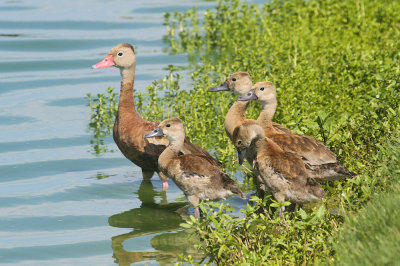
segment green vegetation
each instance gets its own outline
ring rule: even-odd
[[[355,263],[359,265],[394,265],[400,261],[400,212],[398,211],[400,200],[400,140],[398,139],[381,151],[381,161],[383,162],[380,166],[380,178],[390,177],[393,181],[393,187],[388,189],[388,193],[381,193],[372,199],[358,215],[349,217],[345,222],[336,246],[338,261],[337,265],[354,265]]]
[[[105,152],[109,152],[114,151],[109,149],[104,144],[104,138],[112,133],[113,126],[115,117],[118,109],[116,101],[116,96],[117,94],[113,92],[114,88],[108,87],[106,90],[107,94],[97,94],[97,98],[93,98],[91,94],[87,94],[88,99],[89,103],[88,104],[91,109],[91,117],[89,125],[89,129],[91,130],[93,136],[90,142],[93,149],[95,155],[99,156]]]
[[[394,202],[389,203],[391,195],[376,197],[371,206],[368,202],[378,193],[384,193],[394,184],[398,183],[398,169],[390,168],[384,162],[396,155],[388,150],[391,141],[397,138],[400,121],[399,93],[400,87],[400,19],[400,2],[388,0],[371,1],[359,0],[297,0],[273,1],[262,6],[252,5],[235,0],[219,1],[215,10],[199,14],[196,9],[183,13],[165,14],[171,53],[186,52],[191,60],[190,70],[194,89],[187,90],[180,87],[181,76],[171,69],[170,75],[146,88],[144,93],[135,93],[138,112],[145,118],[160,121],[167,117],[177,116],[184,121],[187,134],[193,142],[215,152],[216,157],[223,162],[225,170],[240,171],[234,149],[224,131],[224,117],[235,97],[228,93],[207,93],[206,89],[222,82],[228,74],[238,71],[248,71],[255,82],[269,80],[276,84],[278,95],[278,109],[274,120],[297,132],[313,136],[322,141],[337,154],[338,160],[360,175],[347,181],[324,183],[324,190],[328,197],[327,201],[286,215],[285,221],[275,214],[276,203],[267,198],[263,200],[255,198],[243,212],[244,218],[235,219],[228,215],[232,208],[223,204],[203,204],[204,220],[189,220],[183,227],[193,228],[204,244],[198,247],[210,258],[210,262],[221,264],[234,263],[258,264],[262,263],[283,264],[339,263],[359,241],[367,241],[366,235],[370,229],[378,235],[390,232],[400,242],[395,222],[380,231],[372,225],[371,219],[383,223],[374,210],[381,204],[386,206],[388,215],[396,211]],[[247,114],[252,118],[257,117],[260,107],[253,102]],[[354,260],[365,251],[361,244],[354,251]],[[348,219],[343,227],[344,217],[356,216],[359,211],[361,217]],[[378,263],[382,263],[386,253],[381,253]],[[377,243],[386,237],[378,236],[373,243]],[[195,263],[188,257],[184,261]],[[394,245],[391,252],[397,252]],[[366,205],[366,211],[360,211]]]

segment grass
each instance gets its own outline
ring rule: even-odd
[[[337,251],[337,265],[394,265],[400,261],[400,213],[398,209],[400,201],[400,141],[397,139],[383,150],[381,154],[383,163],[380,167],[380,178],[384,177],[391,180],[391,185],[387,187],[387,192],[382,192],[377,195],[356,215],[351,215],[346,219],[342,228],[335,248]]]
[[[397,138],[400,125],[400,30],[400,2],[385,0],[306,0],[271,1],[261,6],[235,0],[218,1],[216,8],[201,14],[195,8],[185,13],[165,14],[165,23],[169,33],[165,39],[170,45],[170,53],[187,53],[190,63],[190,71],[194,89],[187,90],[180,85],[181,76],[172,70],[169,75],[145,88],[145,92],[135,94],[138,112],[146,119],[160,121],[168,117],[176,116],[183,120],[189,138],[195,143],[214,152],[226,171],[238,171],[244,169],[238,166],[235,151],[224,131],[224,118],[235,97],[228,93],[207,93],[206,89],[221,83],[228,74],[239,71],[250,72],[254,82],[268,80],[276,84],[278,95],[278,108],[274,120],[296,132],[310,135],[324,142],[338,157],[339,161],[358,174],[355,178],[340,182],[330,182],[322,186],[329,200],[286,215],[285,221],[275,215],[275,204],[270,198],[260,199],[255,196],[244,211],[244,219],[234,219],[229,215],[231,206],[225,205],[205,204],[201,207],[207,215],[200,221],[190,220],[182,226],[192,228],[205,244],[199,247],[209,258],[211,263],[228,264],[301,264],[340,263],[351,248],[362,239],[352,235],[368,225],[361,217],[368,214],[369,204],[385,204],[391,211],[394,206],[385,202],[385,191],[389,191],[398,178],[397,172],[387,171],[388,165],[382,163],[390,158],[390,143]],[[251,118],[257,117],[261,107],[252,102],[247,114]],[[181,260],[195,264],[192,258],[188,257]],[[360,245],[358,254],[362,254],[364,247]],[[344,237],[342,232],[348,232],[348,239]],[[384,236],[371,243],[378,243]]]

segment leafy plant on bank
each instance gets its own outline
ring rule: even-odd
[[[186,13],[173,13],[165,16],[169,31],[168,38],[173,53],[187,52],[190,58],[197,57],[199,63],[193,66],[193,81],[199,91],[221,82],[228,74],[238,71],[248,71],[255,81],[270,80],[277,85],[279,106],[274,120],[297,132],[313,136],[321,140],[338,155],[338,159],[360,175],[356,178],[341,182],[333,182],[323,186],[329,197],[326,207],[332,211],[346,215],[356,211],[376,193],[388,188],[390,176],[381,177],[381,169],[376,167],[379,162],[381,149],[399,128],[400,34],[400,18],[397,13],[400,3],[396,1],[355,1],[311,0],[273,1],[262,6],[233,0],[218,2],[215,12],[208,10],[200,16],[195,9]],[[331,217],[322,220],[321,226],[334,222],[335,227],[314,230],[304,229],[308,237],[305,245],[318,247],[313,240],[322,237],[324,246],[314,253],[303,253],[296,249],[298,257],[286,257],[292,248],[278,250],[269,245],[274,250],[275,262],[296,264],[332,260],[335,231],[342,221],[341,216]],[[257,251],[241,258],[230,255],[240,253],[241,247],[238,243],[227,246],[228,253],[222,245],[229,237],[223,234],[224,230],[216,227],[211,233],[195,221],[188,227],[195,228],[200,236],[211,236],[203,250],[216,262],[247,262],[253,259],[261,261],[270,257]],[[221,93],[208,96],[212,111],[225,114],[235,97]],[[213,142],[217,150],[234,154],[229,148],[229,141],[226,137],[223,142]],[[224,116],[212,118],[212,126],[222,134]],[[202,222],[211,228],[218,220],[208,214]],[[256,117],[260,109],[253,105],[248,112],[249,117]],[[301,238],[296,234],[284,235],[297,243]],[[298,211],[290,221],[291,228],[296,227]],[[255,246],[258,242],[258,233],[251,235],[250,240]],[[223,223],[228,226],[241,221],[231,221],[226,218]],[[239,226],[241,234],[245,234],[244,227]],[[267,221],[273,224],[276,219],[272,218]]]
[[[387,189],[397,177],[389,173],[384,174],[385,165],[381,164],[389,139],[397,137],[400,121],[399,93],[400,71],[400,18],[397,13],[400,8],[400,2],[385,0],[380,1],[350,0],[339,1],[329,0],[302,0],[272,1],[261,6],[235,0],[219,1],[215,10],[200,14],[197,8],[184,13],[174,13],[165,15],[168,32],[167,40],[170,44],[172,53],[186,52],[191,60],[190,71],[194,89],[181,88],[181,76],[173,71],[162,80],[156,81],[141,93],[135,92],[137,109],[144,118],[160,121],[167,117],[177,116],[184,121],[186,133],[193,142],[215,152],[215,156],[223,162],[225,170],[238,171],[235,151],[224,131],[224,117],[236,97],[228,93],[207,93],[206,89],[220,83],[231,73],[238,71],[250,72],[254,82],[268,80],[276,84],[278,95],[278,107],[274,120],[297,132],[313,136],[322,141],[338,155],[339,160],[359,176],[345,181],[323,184],[328,201],[286,215],[285,221],[275,216],[274,212],[263,206],[270,206],[270,201],[257,200],[244,211],[244,219],[233,219],[229,214],[229,205],[203,205],[202,209],[206,214],[203,220],[187,222],[186,227],[194,228],[205,244],[200,247],[210,258],[211,263],[245,263],[254,264],[266,261],[278,264],[301,264],[334,261],[337,232],[341,227],[344,217],[358,212],[374,195]],[[261,107],[253,102],[246,115],[251,118],[256,118]],[[233,230],[234,234],[227,234],[227,229]],[[212,207],[219,207],[215,213]]]
[[[261,199],[253,196],[246,208],[241,210],[243,218],[239,219],[232,217],[230,213],[235,210],[227,204],[211,203],[201,205],[202,212],[207,215],[205,219],[197,220],[193,218],[181,226],[194,229],[203,244],[197,247],[209,256],[210,261],[217,264],[233,264],[260,265],[281,263],[295,265],[302,263],[307,258],[312,262],[318,262],[316,254],[330,247],[326,239],[332,236],[332,232],[337,230],[338,225],[336,220],[341,217],[328,212],[324,204],[309,213],[302,210],[292,214],[287,214],[285,219],[280,218],[272,207],[278,207],[278,203],[273,201],[268,197]],[[186,261],[195,264],[190,258],[185,258],[182,262]]]
[[[380,164],[375,178],[386,179],[390,181],[387,191],[381,192],[377,195],[363,208],[358,215],[352,215],[347,217],[341,230],[335,248],[337,251],[337,258],[336,265],[354,265],[356,261],[358,265],[394,265],[400,261],[400,213],[398,210],[398,205],[400,201],[400,138],[395,138],[389,144],[382,147],[379,153],[380,159]]]

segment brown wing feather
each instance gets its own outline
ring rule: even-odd
[[[192,155],[193,154],[197,154],[202,155],[206,157],[212,161],[212,163],[218,166],[222,165],[223,164],[209,154],[209,152],[194,144],[190,142],[190,140],[186,137],[185,136],[184,144],[184,148],[190,151]]]
[[[221,168],[219,166],[215,165],[215,162],[212,157],[207,156],[200,154],[186,154],[176,157],[180,162],[180,166],[183,171],[188,172],[198,173],[200,175],[214,176],[217,173],[222,172]]]
[[[293,132],[292,131],[277,123],[273,122],[272,121],[272,125],[275,131],[278,133],[293,134]]]
[[[266,152],[257,155],[257,161],[263,161],[270,165],[275,171],[280,173],[284,175],[285,177],[290,178],[295,178],[299,176],[307,176],[307,171],[303,162],[301,158],[297,154],[290,152],[286,152],[281,149],[277,144],[270,140],[266,139],[265,144],[267,147]],[[262,158],[261,160],[258,158]]]
[[[199,154],[187,154],[176,157],[180,162],[180,166],[181,170],[187,173],[199,175],[206,176],[210,178],[212,187],[217,188],[215,189],[222,188],[229,190],[243,198],[246,198],[234,180],[229,177],[228,175],[223,172],[219,165],[215,165],[215,161],[208,156],[203,155]]]
[[[336,156],[327,148],[320,142],[311,137],[305,135],[293,134],[275,134],[268,137],[276,143],[284,150],[293,152],[306,159],[312,165],[328,163],[332,163],[336,162]]]

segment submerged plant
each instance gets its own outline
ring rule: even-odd
[[[111,134],[114,123],[115,116],[118,110],[116,98],[117,94],[113,92],[114,88],[108,87],[105,94],[97,94],[97,98],[93,98],[91,94],[87,94],[88,100],[88,104],[91,109],[91,117],[89,127],[92,132],[93,136],[90,142],[95,154],[98,156],[106,152],[111,152],[104,143],[104,138]]]

